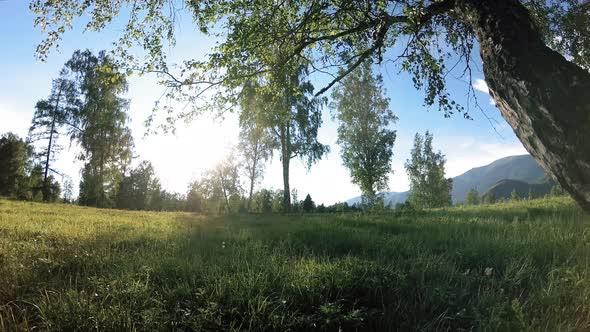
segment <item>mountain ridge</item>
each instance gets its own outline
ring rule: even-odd
[[[486,192],[499,182],[503,180],[513,180],[523,182],[529,185],[542,184],[548,182],[548,177],[543,169],[530,154],[524,154],[500,158],[486,165],[475,167],[453,178],[452,200],[454,204],[464,201],[466,194],[471,188],[475,188],[481,194]],[[382,192],[386,206],[393,206],[398,203],[404,203],[409,195],[409,191],[403,192]],[[361,201],[361,197],[359,196],[344,201],[350,205],[356,204]]]

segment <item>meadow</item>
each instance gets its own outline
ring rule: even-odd
[[[492,205],[412,212],[330,214],[205,216],[187,213],[141,212],[95,209],[62,204],[47,204],[0,200],[0,331],[38,330],[87,330],[110,331],[136,330],[239,331],[294,331],[317,330],[340,331],[435,330],[546,330],[577,331],[590,329],[590,216],[583,214],[569,198],[551,198]]]

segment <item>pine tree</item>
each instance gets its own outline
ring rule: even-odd
[[[55,155],[62,149],[57,140],[62,134],[67,133],[71,136],[75,135],[78,128],[74,125],[77,114],[80,105],[76,88],[75,83],[66,77],[69,72],[65,69],[60,72],[60,77],[52,82],[52,88],[50,96],[46,99],[38,101],[35,107],[35,111],[29,133],[29,139],[33,142],[46,141],[46,146],[39,154],[42,158],[44,163],[42,192],[44,201],[49,201],[51,193],[50,187],[51,185],[49,178],[51,174],[50,172],[58,174],[57,171],[51,168],[51,162],[55,160]]]

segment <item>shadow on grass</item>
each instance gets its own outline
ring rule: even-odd
[[[561,238],[554,235],[552,225],[532,233],[527,223],[514,222],[514,211],[497,214],[497,223],[479,222],[491,216],[467,211],[428,212],[409,216],[316,215],[306,216],[241,216],[204,219],[190,214],[178,214],[166,233],[149,233],[124,225],[109,231],[98,231],[95,237],[78,241],[63,237],[36,232],[16,234],[14,240],[31,246],[21,258],[28,265],[19,273],[7,273],[6,283],[16,287],[2,287],[0,315],[6,321],[10,312],[19,312],[12,321],[18,327],[37,326],[42,329],[101,329],[256,330],[330,330],[469,329],[518,329],[543,316],[520,317],[514,299],[529,303],[543,302],[537,298],[548,282],[548,272],[576,265],[576,259],[588,259],[588,250],[578,249],[582,240],[579,230],[564,224]],[[539,306],[531,308],[531,315],[540,313]]]

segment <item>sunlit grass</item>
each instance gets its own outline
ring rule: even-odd
[[[590,330],[590,220],[566,197],[475,207],[464,207],[409,214],[363,214],[286,216],[238,216],[219,218],[180,213],[133,212],[85,208],[73,206],[0,201],[0,330],[171,330],[331,330],[468,329],[499,330]]]

